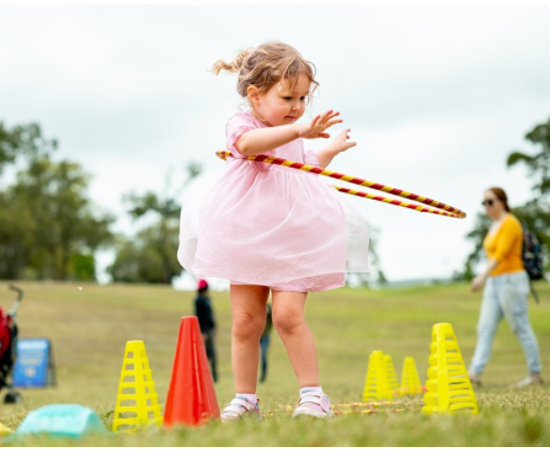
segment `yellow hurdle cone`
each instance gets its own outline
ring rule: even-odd
[[[363,394],[363,401],[367,402],[372,399],[377,400],[384,400],[392,401],[392,392],[389,381],[386,361],[384,359],[384,355],[382,351],[374,351],[370,354],[367,373]]]
[[[0,437],[4,437],[12,433],[14,431],[2,423],[0,423]]]
[[[421,394],[423,391],[417,369],[415,361],[413,357],[406,357],[404,360],[402,373],[401,380],[401,384],[400,391],[401,395],[408,395]]]
[[[465,413],[478,414],[479,410],[476,399],[452,326],[447,323],[435,324],[432,330],[431,354],[429,359],[428,380],[426,384],[427,392],[424,396],[424,406],[421,411],[426,414],[439,413]]]
[[[398,380],[392,359],[390,355],[384,354],[383,359],[384,357],[384,365],[385,363],[387,373],[389,388],[393,395],[399,395],[399,385]]]
[[[136,432],[152,425],[161,426],[163,421],[157,395],[143,341],[127,341],[122,367],[112,429],[114,431]]]

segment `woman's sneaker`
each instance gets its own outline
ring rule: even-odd
[[[228,405],[223,411],[221,415],[222,422],[225,422],[239,420],[246,416],[246,417],[250,416],[258,420],[262,419],[261,418],[259,406],[259,399],[254,405],[247,401],[246,397],[236,396]]]
[[[517,383],[517,388],[522,388],[535,385],[543,385],[544,383],[543,379],[539,376],[541,375],[533,374],[535,375],[531,375]]]
[[[327,394],[321,393],[313,392],[307,392],[301,395],[299,405],[294,410],[293,417],[304,415],[318,417],[318,418],[333,417],[330,399]]]

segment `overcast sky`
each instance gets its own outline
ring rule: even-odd
[[[34,121],[40,123],[46,136],[61,141],[57,157],[79,162],[93,177],[89,193],[98,207],[121,216],[116,230],[130,234],[135,228],[124,215],[122,195],[129,192],[162,191],[167,173],[172,169],[175,186],[183,180],[184,169],[191,161],[200,162],[208,175],[223,170],[223,164],[213,153],[224,146],[224,122],[243,104],[235,90],[235,75],[214,76],[209,70],[217,59],[231,60],[241,49],[275,39],[289,43],[316,65],[320,88],[303,120],[328,109],[339,110],[345,123],[333,129],[333,135],[347,126],[358,145],[332,162],[331,169],[428,196],[467,211],[468,219],[460,220],[419,213],[360,198],[351,199],[378,233],[378,247],[383,269],[390,280],[449,276],[461,267],[472,246],[464,237],[472,227],[485,188],[496,184],[508,192],[512,206],[531,198],[531,182],[522,168],[506,169],[505,159],[512,150],[535,151],[523,138],[529,130],[550,119],[550,6],[444,6],[228,5],[22,6],[0,5],[0,120],[9,126]],[[319,149],[325,142],[307,141],[309,148]],[[101,255],[101,266],[109,263],[113,255]]]

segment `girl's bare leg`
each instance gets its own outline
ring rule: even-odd
[[[264,286],[244,285],[230,285],[230,292],[232,323],[232,362],[236,393],[256,394],[257,375],[260,351],[259,342],[266,323],[266,305],[270,289]]]
[[[320,386],[318,363],[315,341],[311,332],[305,320],[305,304],[307,293],[294,292],[272,291],[272,312],[273,324],[282,340],[299,383],[300,388],[309,387]]]

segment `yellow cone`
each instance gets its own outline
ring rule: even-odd
[[[401,384],[400,391],[401,395],[407,395],[422,394],[422,388],[415,361],[413,357],[406,357],[404,360],[402,373],[401,380]]]
[[[151,425],[161,426],[163,419],[150,367],[143,341],[127,341],[122,367],[112,429],[114,431],[136,432]]]
[[[1,423],[0,424],[0,437],[3,437],[9,434],[13,433],[13,430]]]
[[[392,359],[390,355],[384,354],[383,359],[384,357],[384,363],[386,367],[387,374],[389,387],[393,395],[399,395],[399,385],[398,380]]]
[[[431,354],[429,359],[428,380],[426,384],[427,392],[424,396],[424,406],[421,411],[426,414],[439,413],[456,413],[461,412],[475,414],[479,413],[477,402],[452,326],[447,323],[433,325],[432,333]]]
[[[392,401],[392,389],[391,391],[388,375],[387,362],[382,351],[374,351],[370,354],[366,379],[363,394],[363,401],[376,400],[384,400]]]

